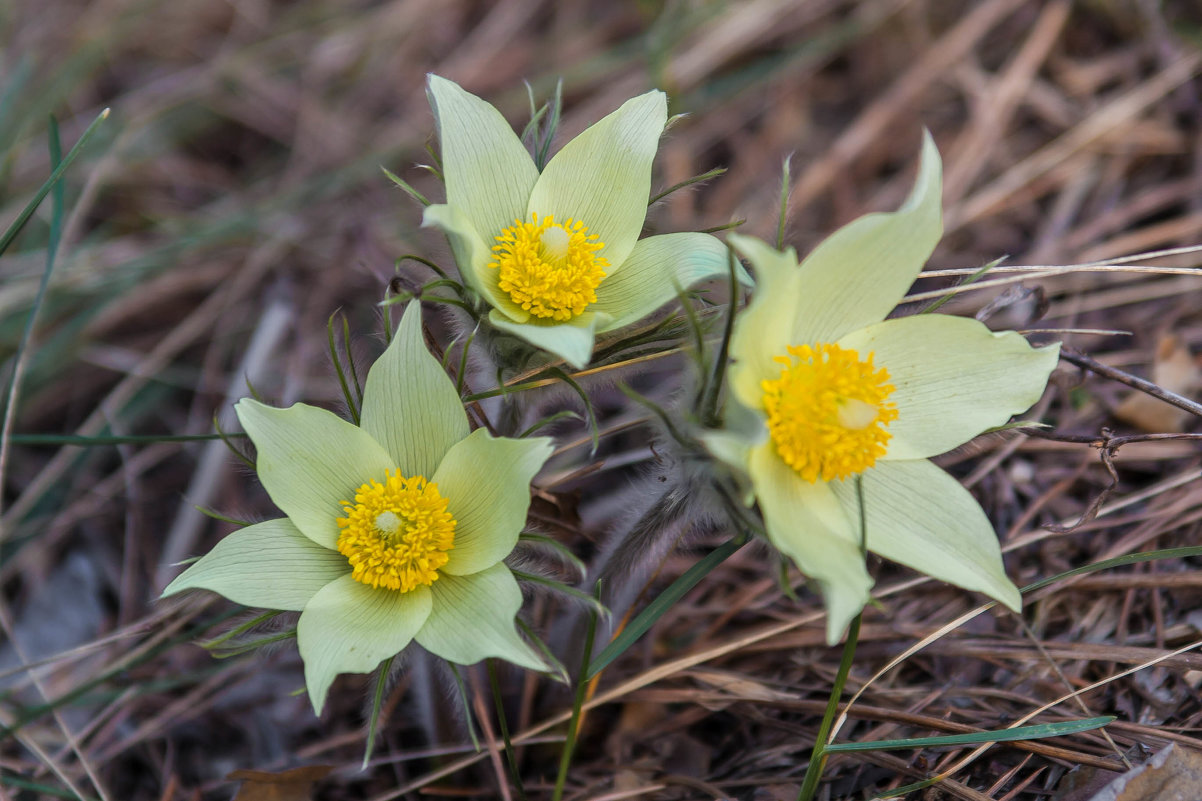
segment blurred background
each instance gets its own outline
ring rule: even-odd
[[[229,771],[332,764],[319,798],[387,798],[419,787],[490,798],[501,792],[489,760],[431,779],[432,772],[470,750],[452,696],[390,692],[378,764],[360,774],[364,682],[341,681],[321,722],[301,697],[295,649],[219,662],[193,645],[234,608],[211,597],[184,606],[154,603],[174,562],[204,552],[231,527],[195,512],[197,504],[243,520],[272,512],[257,480],[218,443],[162,441],[162,436],[209,433],[247,386],[280,404],[341,402],[326,343],[327,318],[344,312],[361,366],[382,348],[379,302],[404,253],[450,262],[440,237],[419,229],[421,208],[384,177],[383,166],[437,200],[443,190],[425,170],[435,139],[423,81],[433,71],[490,100],[520,129],[530,117],[526,81],[541,103],[563,79],[561,143],[631,96],[658,86],[681,118],[663,138],[653,192],[719,166],[728,173],[652,206],[648,231],[699,230],[744,220],[740,230],[770,238],[776,230],[783,162],[792,159],[786,240],[802,252],[859,213],[894,208],[908,190],[924,126],[944,154],[947,235],[928,268],[975,268],[1004,255],[1008,265],[1068,265],[1102,260],[1179,270],[1052,273],[963,295],[943,310],[985,316],[994,327],[1120,331],[1047,334],[1110,364],[1196,397],[1202,306],[1196,252],[1132,262],[1119,257],[1202,242],[1202,10],[1194,0],[774,0],[657,2],[222,0],[9,0],[0,4],[0,222],[7,227],[51,172],[49,116],[55,116],[67,150],[105,107],[112,113],[67,175],[61,247],[23,364],[0,490],[0,613],[20,648],[0,634],[0,798],[230,798]],[[761,641],[753,650],[720,649],[745,631],[817,608],[782,598],[763,551],[746,550],[717,572],[604,679],[603,688],[677,654],[719,647],[705,669],[681,668],[600,708],[585,735],[570,788],[580,797],[704,797],[712,791],[760,799],[797,780],[838,655],[821,648],[821,621]],[[1037,640],[1063,641],[1058,669],[1079,685],[1197,636],[1198,573],[1182,562],[1138,569],[1130,583],[1085,582],[1040,601],[1035,636],[1001,615],[902,671],[869,705],[992,728],[1064,689]],[[1174,441],[1131,444],[1117,456],[1119,515],[1058,536],[1042,525],[1079,519],[1112,483],[1094,450],[1078,444],[993,437],[942,460],[981,496],[1009,547],[1018,584],[1129,550],[1198,542],[1197,443]],[[639,433],[602,450],[612,469],[545,488],[560,499],[557,536],[587,557],[622,520],[623,491],[656,459]],[[1199,662],[1188,654],[1107,691],[1091,712],[1116,711],[1133,725],[1116,748],[1164,745],[1155,732],[1197,725]],[[1195,422],[1156,405],[1132,418],[1126,387],[1065,367],[1035,415],[1066,432],[1197,430]],[[0,374],[7,380],[46,265],[52,215],[48,200],[0,262]],[[896,597],[867,621],[862,679],[917,635],[971,607],[965,593],[931,586]],[[1110,757],[1116,749],[1088,734],[1060,761],[1012,750],[963,778],[982,798],[1034,798],[1072,765]],[[925,775],[906,759],[880,755],[832,762],[834,797]],[[515,730],[565,707],[568,697],[515,681]],[[530,795],[542,797],[557,749],[523,751]],[[36,434],[158,438],[79,448],[27,437]],[[666,557],[656,580],[669,581],[697,558],[687,548]],[[844,731],[844,736],[883,737],[899,723],[887,716]],[[561,457],[559,475],[589,475],[587,447]],[[916,292],[949,287],[951,277],[922,279]],[[1109,644],[1097,654],[1070,650],[1084,641]],[[670,390],[673,366],[649,375]],[[1011,695],[971,696],[994,684]]]

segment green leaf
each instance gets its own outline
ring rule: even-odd
[[[680,182],[662,191],[650,198],[648,202],[648,206],[653,205],[660,200],[669,196],[679,190],[684,188],[706,182],[714,178],[721,176],[727,172],[727,168],[723,167],[718,167]]]
[[[956,286],[961,287],[970,285],[978,281],[994,268],[995,268],[1008,258],[1003,256],[989,262],[970,275]],[[918,314],[930,314],[955,297],[955,293],[949,291],[945,296],[934,301],[919,311]]]
[[[431,205],[429,200],[421,193],[408,183],[392,172],[381,166],[381,169],[386,177],[408,194],[412,198],[423,206],[427,206]]]
[[[96,132],[102,122],[108,118],[110,110],[106,107],[88,127],[77,142],[52,172],[34,196],[0,237],[0,254],[4,253],[12,243],[46,196],[59,182],[69,167],[82,152],[83,148]]]
[[[1178,560],[1193,557],[1202,556],[1202,546],[1193,546],[1124,555],[1072,569],[1025,586],[1020,590],[1024,595],[1072,577],[1149,561],[1164,559]]]
[[[589,453],[590,457],[594,455],[599,445],[599,427],[591,399],[578,382],[566,372],[557,367],[549,368],[550,373],[570,387],[580,398],[586,413],[588,425],[591,433],[592,443]]]
[[[697,562],[671,584],[626,626],[602,651],[588,667],[587,678],[591,679],[628,649],[648,630],[678,601],[715,568],[741,548],[746,542],[731,538]]]
[[[523,531],[519,537],[519,543],[546,547],[555,551],[556,556],[568,563],[583,577],[587,572],[587,566],[568,546],[549,536],[527,531]]]
[[[358,425],[360,421],[360,409],[362,401],[362,396],[356,383],[355,387],[357,398],[351,393],[351,385],[348,381],[342,366],[342,361],[336,345],[334,330],[334,321],[337,311],[327,319],[328,348],[330,353],[331,360],[335,368],[341,390],[351,416],[352,422]],[[344,327],[346,324],[345,315],[343,319]],[[347,348],[349,357],[349,342]],[[348,357],[348,362],[352,363]]]
[[[372,703],[368,723],[364,754],[361,770],[368,767],[377,737],[381,710],[386,688],[388,675],[395,657],[390,657],[382,662],[376,670],[372,695]]]
[[[1100,716],[1090,718],[1059,723],[1039,724],[999,730],[916,738],[835,744],[824,747],[824,753],[841,753],[908,749],[1041,739],[1074,734],[1101,728],[1116,720],[1116,716]]]
[[[514,576],[521,581],[540,585],[584,603],[591,607],[592,612],[603,616],[608,620],[611,615],[610,610],[601,603],[595,596],[577,589],[557,580],[535,574],[514,569],[510,569]]]
[[[580,421],[585,420],[579,414],[571,410],[560,410],[537,421],[530,426],[519,435],[519,438],[526,438],[545,427],[561,420],[568,419]]]
[[[579,673],[577,678],[570,721],[561,753],[560,762],[552,797],[553,801],[558,801],[562,798],[571,761],[577,742],[579,731],[579,724],[587,692],[589,682],[586,674],[590,661],[595,638],[598,615],[595,608],[589,619]],[[594,589],[593,599],[596,603],[597,608],[604,609],[599,600],[601,586],[599,581]]]
[[[784,249],[784,243],[788,204],[791,186],[790,168],[791,164],[791,156],[787,156],[782,163],[780,196],[779,201],[779,209],[776,242],[775,246],[778,251]]]

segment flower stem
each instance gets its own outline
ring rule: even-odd
[[[857,615],[852,621],[847,635],[839,668],[835,679],[798,797],[798,801],[810,801],[814,795],[826,761],[825,747],[838,709],[838,704],[850,670],[856,648],[862,615]]]
[[[842,693],[852,664],[860,630],[862,617],[862,613],[857,615],[851,622],[844,645],[840,663],[803,781],[798,797],[798,801],[809,801],[813,798],[827,758],[826,749]],[[855,479],[860,525],[861,540],[860,545],[862,556],[867,557],[867,530],[862,475],[857,475]]]
[[[521,777],[516,755],[509,731],[495,662],[492,658],[485,660],[500,730],[503,740],[508,763],[513,781],[519,797],[523,801],[527,798]]]
[[[572,756],[576,743],[581,715],[588,685],[588,675],[596,629],[598,614],[594,608],[590,615],[584,646],[584,651],[577,682],[571,717],[561,756],[559,769],[551,801],[561,801]],[[600,583],[594,592],[599,595]]]

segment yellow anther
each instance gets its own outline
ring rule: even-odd
[[[831,344],[788,346],[787,355],[774,358],[783,365],[779,378],[762,382],[769,431],[777,454],[806,481],[842,479],[871,467],[886,451],[886,444],[891,436],[885,429],[898,415],[895,405],[886,401],[894,389],[884,368],[874,368],[871,354],[863,361],[856,351]]]
[[[352,569],[352,578],[369,586],[407,592],[420,585],[430,585],[439,577],[438,570],[450,560],[447,552],[453,548],[456,522],[447,510],[448,500],[441,496],[436,485],[419,476],[406,478],[397,471],[387,474],[383,483],[371,479],[356,490],[354,502],[342,501],[345,516],[336,521],[341,530],[337,545],[338,551],[347,557]]]
[[[531,222],[516,221],[497,236],[491,268],[499,270],[498,286],[520,307],[539,318],[567,321],[581,314],[596,298],[595,290],[605,276],[604,268],[609,266],[607,260],[596,253],[605,246],[583,223],[570,219],[559,225],[551,215],[540,218],[534,213]]]

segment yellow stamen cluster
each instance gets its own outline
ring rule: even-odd
[[[532,213],[532,222],[516,221],[497,236],[491,268],[499,270],[499,286],[515,303],[535,317],[566,321],[580,315],[589,304],[596,302],[595,290],[605,276],[604,268],[609,266],[607,260],[596,253],[605,246],[583,223],[570,219],[561,225],[556,223],[552,214],[541,218]]]
[[[373,587],[409,592],[419,585],[431,585],[438,577],[438,571],[449,559],[447,552],[452,549],[456,522],[447,510],[448,501],[438,491],[436,484],[428,482],[423,476],[405,477],[398,471],[387,473],[384,484],[371,479],[356,490],[353,503],[342,501],[344,516],[336,521],[341,530],[337,545],[337,550],[349,559],[354,580]]]
[[[806,481],[842,479],[871,467],[886,451],[885,446],[891,436],[884,428],[898,416],[895,405],[886,401],[894,389],[884,368],[874,369],[871,353],[862,361],[856,351],[831,344],[788,346],[788,356],[778,356],[773,360],[784,365],[779,378],[761,382],[770,435],[778,455]]]

